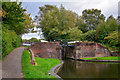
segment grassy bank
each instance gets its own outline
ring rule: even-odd
[[[120,60],[120,57],[111,56],[109,57],[94,57],[86,58],[82,58],[80,59],[87,60]]]
[[[28,51],[26,49],[24,52],[23,50],[22,61],[22,71],[24,75],[24,78],[56,78],[56,77],[51,75],[50,77],[48,74],[49,70],[56,65],[60,63],[60,60],[56,59],[52,59],[42,58],[35,57],[36,61],[38,65],[36,66],[35,66],[31,64],[30,63],[30,55]]]

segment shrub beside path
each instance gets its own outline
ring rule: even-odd
[[[20,47],[15,49],[8,55],[7,55],[2,63],[2,78],[22,78],[23,76],[21,71],[22,71],[21,67],[22,68],[21,62],[22,58],[21,60],[22,56],[22,55],[24,48],[25,47]]]

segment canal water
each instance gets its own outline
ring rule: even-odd
[[[119,72],[120,72],[118,67],[119,67],[120,64],[116,63],[110,63],[102,62],[104,63],[98,62],[88,62],[78,61],[67,59],[63,61],[65,62],[64,63],[62,67],[57,74],[62,78],[119,78],[120,74],[119,76]]]

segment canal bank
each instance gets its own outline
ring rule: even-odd
[[[64,63],[64,61],[61,61],[60,64],[59,64],[52,68],[51,69],[49,72],[50,75],[56,76],[59,80],[64,80],[58,75],[57,74],[58,72],[62,67]]]

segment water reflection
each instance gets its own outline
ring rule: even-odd
[[[64,64],[61,69],[58,73],[58,75],[62,77],[63,78],[118,78],[118,74],[119,70],[118,68],[119,64],[107,63],[95,63],[85,62],[79,61],[69,60],[70,59],[66,60],[65,59]]]

